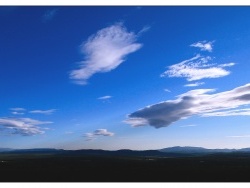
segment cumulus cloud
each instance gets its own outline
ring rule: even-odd
[[[161,77],[167,77],[165,76],[172,77],[182,77],[187,79],[187,81],[191,81],[200,80],[206,78],[217,78],[226,76],[230,74],[230,71],[224,69],[223,67],[227,67],[224,65],[229,65],[229,64],[216,65],[207,63],[213,59],[209,56],[203,56],[199,54],[194,57],[190,59],[182,61],[182,62],[172,65],[168,67],[168,70],[161,74]],[[230,66],[234,66],[234,63],[230,63]]]
[[[215,41],[206,42],[208,41],[200,41],[195,43],[194,43],[189,46],[193,47],[200,48],[201,51],[205,51],[212,52],[213,46],[213,42]]]
[[[45,131],[43,130],[47,128],[42,128],[37,125],[41,125],[53,123],[54,122],[45,121],[41,121],[29,118],[8,118],[2,117],[4,118],[0,118],[0,127],[1,125],[4,129],[5,130],[10,131],[11,134],[18,134],[24,136],[30,136],[39,134],[43,134]]]
[[[108,130],[106,129],[98,129],[93,132],[91,133],[85,133],[84,137],[85,136],[86,137],[86,141],[92,140],[97,138],[97,136],[112,136],[115,134],[111,132],[106,131]]]
[[[112,96],[103,96],[96,99],[103,100],[104,100],[112,98]]]
[[[38,114],[51,115],[52,114],[57,110],[55,109],[51,109],[49,110],[37,110],[29,111],[29,113]]]
[[[80,84],[82,85],[87,84],[87,80],[94,74],[97,73],[108,72],[118,67],[122,63],[124,62],[127,55],[136,51],[142,47],[142,44],[136,43],[137,35],[132,32],[128,32],[125,27],[121,24],[115,24],[100,30],[95,34],[89,37],[82,45],[82,52],[85,56],[85,60],[81,61],[78,69],[71,71],[70,78],[73,79],[76,84]]]
[[[124,122],[134,127],[141,126],[149,125],[157,128],[166,127],[177,121],[190,117],[195,115],[203,117],[220,116],[246,116],[250,115],[250,108],[246,108],[250,103],[250,83],[236,88],[231,90],[217,93],[214,93],[216,89],[201,89],[191,90],[185,93],[180,95],[174,100],[170,100],[151,105],[129,114],[127,120]]]
[[[183,86],[188,87],[196,87],[204,84],[204,82],[196,82],[194,83],[186,84]]]

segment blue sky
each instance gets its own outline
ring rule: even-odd
[[[69,7],[65,6],[27,7],[1,7],[0,8],[0,87],[1,106],[0,111],[0,137],[1,147],[18,148],[49,148],[76,149],[106,149],[110,150],[123,149],[157,149],[174,146],[199,146],[209,148],[238,148],[249,147],[250,137],[250,91],[249,70],[250,32],[249,7],[190,7],[157,6],[151,7],[119,6],[87,6]]]

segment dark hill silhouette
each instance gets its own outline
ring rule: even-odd
[[[221,153],[250,153],[250,148],[234,149],[208,149],[201,147],[195,147],[187,146],[183,147],[179,146],[174,146],[176,147],[162,148],[164,149],[154,150],[135,150],[123,149],[114,151],[94,149],[71,150],[56,149],[50,148],[44,148],[22,149],[0,148],[0,153],[11,154],[52,154],[57,155],[76,156],[80,155],[97,156],[137,156],[141,157],[146,156],[151,156],[158,157],[156,156],[162,157],[160,156],[171,157],[176,157],[195,156],[212,154]]]

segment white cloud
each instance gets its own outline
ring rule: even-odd
[[[201,89],[191,90],[185,93],[180,95],[174,100],[170,100],[151,105],[136,111],[128,115],[128,119],[124,121],[134,127],[139,126],[149,125],[158,128],[165,127],[170,125],[175,122],[195,115],[203,117],[220,116],[250,116],[250,108],[247,108],[247,105],[250,105],[250,83],[247,84],[228,91],[217,93],[211,94],[209,93],[215,92],[215,89]]]
[[[221,67],[230,67],[235,65],[235,63],[233,62],[229,63],[218,65]]]
[[[136,127],[143,126],[150,123],[148,121],[146,118],[134,117],[130,117],[123,122],[129,124],[133,127]]]
[[[183,86],[188,87],[196,87],[204,84],[204,82],[196,82],[194,83],[186,84]]]
[[[106,129],[98,129],[93,132],[91,133],[85,133],[84,136],[86,137],[86,141],[92,140],[97,138],[97,136],[112,136],[115,134],[111,132],[106,131],[108,130]]]
[[[124,62],[127,55],[136,51],[142,47],[142,44],[136,43],[137,37],[133,32],[128,32],[125,27],[121,24],[117,24],[110,26],[100,30],[95,34],[89,37],[87,41],[82,44],[82,52],[85,56],[85,60],[80,62],[80,67],[77,69],[70,72],[70,78],[74,80],[75,83],[83,85],[88,83],[87,81],[93,74],[101,72],[108,72],[118,67],[122,63]]]
[[[200,48],[201,51],[205,51],[212,52],[213,46],[213,42],[215,41],[206,42],[208,41],[199,41],[199,42],[191,44],[191,45],[189,46],[194,47]]]
[[[29,118],[6,118],[2,117],[4,118],[0,118],[0,126],[1,126],[6,130],[10,131],[11,134],[19,134],[25,136],[30,136],[44,133],[43,129],[47,129],[46,128],[42,128],[37,125],[49,124],[54,122],[45,121],[41,121]]]
[[[15,108],[10,108],[11,111],[26,111],[26,109],[17,107]]]
[[[203,114],[204,117],[217,116],[241,116],[239,115],[243,116],[250,115],[250,108],[242,108],[244,109],[228,110],[225,111],[211,112]]]
[[[96,99],[103,100],[104,100],[112,98],[112,96],[103,96]]]
[[[51,109],[49,110],[37,110],[29,111],[29,113],[38,114],[51,115],[52,114],[57,110],[55,109]]]
[[[213,64],[208,64],[208,62],[213,59],[209,56],[204,57],[199,54],[194,57],[190,59],[182,61],[182,62],[169,66],[167,71],[165,71],[162,75],[161,73],[161,77],[167,77],[165,76],[172,77],[183,77],[187,79],[187,81],[202,80],[200,79],[209,78],[217,78],[226,76],[230,74],[230,72],[222,68],[224,67],[219,65]],[[221,64],[225,67],[226,64]],[[232,67],[235,64],[231,64]]]
[[[164,89],[165,92],[172,92],[168,89]]]
[[[23,112],[19,112],[13,111],[14,112],[10,112],[14,115],[23,115],[24,113]]]

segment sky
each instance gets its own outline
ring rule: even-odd
[[[250,62],[250,7],[209,6],[79,6],[0,6],[0,13],[0,116],[0,148],[15,148],[19,149],[30,148],[85,149],[103,149],[107,150],[130,149],[136,150],[157,149],[175,146],[193,146],[209,148],[239,148],[250,147],[250,82],[249,78]]]

